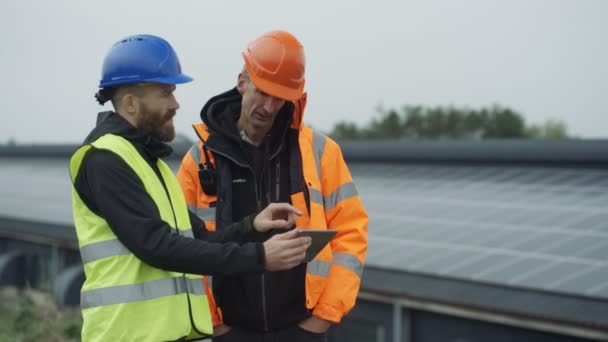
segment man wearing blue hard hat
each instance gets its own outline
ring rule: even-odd
[[[179,106],[174,94],[177,84],[188,83],[193,79],[183,73],[177,56],[170,44],[160,37],[149,35],[135,35],[123,39],[114,44],[105,58],[96,99],[101,104],[111,101],[115,111],[99,112],[96,126],[71,158],[69,167],[73,186],[72,191],[74,221],[86,278],[81,291],[81,306],[83,318],[82,341],[146,341],[197,340],[210,335],[213,331],[202,274],[220,274],[224,275],[286,270],[302,263],[310,240],[292,231],[278,235],[263,243],[244,243],[251,234],[292,226],[299,211],[287,203],[275,203],[218,233],[207,232],[203,221],[189,211],[180,188],[171,169],[161,160],[172,152],[168,143],[175,137],[173,119]]]

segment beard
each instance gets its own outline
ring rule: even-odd
[[[142,103],[141,108],[142,110],[138,120],[138,128],[144,132],[157,138],[164,142],[169,142],[173,140],[176,134],[174,124],[173,126],[172,119],[176,113],[175,111],[154,111]]]

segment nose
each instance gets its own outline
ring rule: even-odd
[[[267,96],[265,99],[264,105],[264,109],[269,113],[274,113],[278,111],[283,105],[286,101],[272,96]]]
[[[178,110],[180,107],[180,105],[176,98],[174,94],[172,94],[171,97],[172,97],[172,101],[171,106],[173,110]]]

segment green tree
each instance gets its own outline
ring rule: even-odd
[[[362,139],[362,134],[355,123],[351,123],[342,121],[335,125],[332,131],[329,135],[336,139]]]
[[[422,106],[405,106],[403,109],[404,115],[403,132],[403,136],[411,138],[416,138],[420,137],[421,133],[421,128],[423,127],[425,118]]]
[[[446,107],[425,108],[421,106],[404,106],[400,112],[392,109],[386,110],[381,107],[377,107],[377,116],[370,121],[369,125],[359,128],[356,124],[343,121],[337,124],[329,135],[337,139],[397,139],[401,138],[444,139],[478,139],[501,138],[546,138],[561,139],[568,138],[566,125],[560,121],[549,121],[542,125],[526,127],[524,117],[519,113],[511,109],[497,105],[477,110],[465,108]]]
[[[377,139],[393,139],[401,137],[403,133],[403,129],[401,119],[398,113],[394,110],[390,110],[383,115],[382,114],[380,118],[372,120],[369,128],[365,134],[368,138]]]
[[[527,138],[544,139],[566,139],[570,137],[567,132],[567,125],[562,121],[549,119],[544,123],[540,125],[532,125],[526,128],[525,134]]]
[[[523,117],[519,114],[507,108],[502,108],[496,105],[491,108],[488,119],[486,122],[483,138],[520,138],[524,136],[524,131],[525,123]]]

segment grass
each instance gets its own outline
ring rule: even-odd
[[[2,287],[0,291],[0,342],[14,342],[47,341],[51,342],[64,341],[79,341],[82,322],[79,308],[59,308],[54,304],[51,296],[47,293],[29,289],[22,290],[10,287]]]

